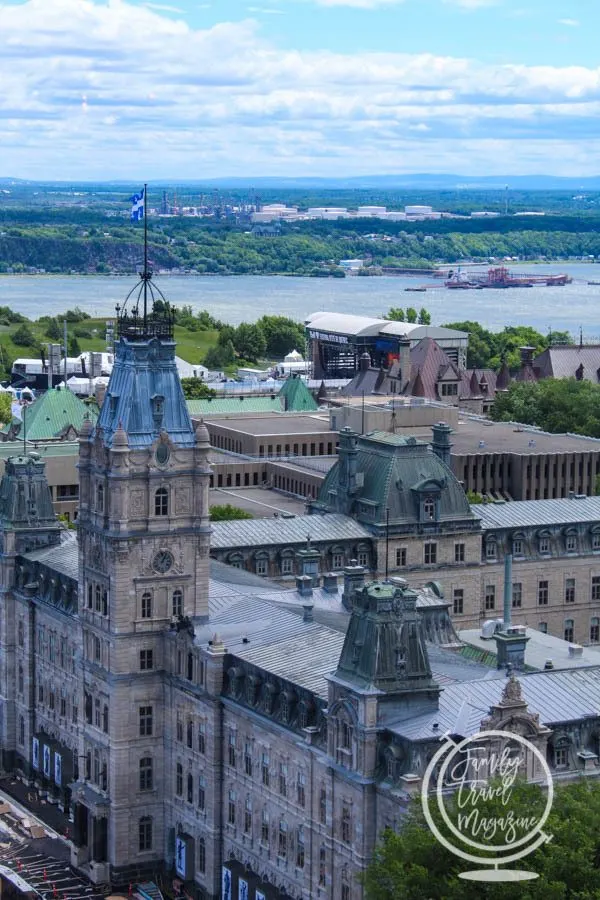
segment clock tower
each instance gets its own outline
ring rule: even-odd
[[[208,434],[204,425],[192,426],[176,367],[172,314],[167,305],[155,304],[153,312],[143,318],[120,313],[114,366],[96,428],[86,422],[80,435],[79,580],[79,606],[83,635],[81,708],[84,720],[77,777],[73,786],[76,848],[73,863],[86,868],[94,881],[102,882],[125,872],[128,864],[137,859],[137,872],[152,871],[164,856],[163,781],[169,776],[164,765],[164,693],[166,681],[164,635],[179,623],[200,624],[208,619],[209,506]]]

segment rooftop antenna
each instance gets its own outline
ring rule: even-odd
[[[509,188],[509,184],[505,185],[505,215],[508,215],[509,201],[509,193],[508,195]]]
[[[385,566],[385,581],[388,582],[389,564],[389,507],[386,507],[386,543]]]
[[[147,210],[148,206],[147,183],[144,183],[144,258],[143,271],[141,275],[143,283],[143,320],[144,330],[146,330],[147,322],[147,298],[148,282],[151,278],[151,274],[148,269],[148,257],[147,234]]]
[[[583,335],[582,326],[580,326],[580,334],[579,349],[582,350],[583,348]]]
[[[363,390],[362,395],[362,401],[361,422],[361,434],[365,435],[365,393]]]

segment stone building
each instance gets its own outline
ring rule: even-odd
[[[509,734],[516,719],[524,723],[558,775],[593,777],[597,774],[600,667],[522,675],[520,683],[462,656],[439,584],[417,593],[403,579],[365,584],[361,566],[346,566],[343,600],[334,588],[323,592],[301,579],[299,592],[286,592],[236,569],[221,567],[228,574],[209,580],[208,435],[202,424],[192,427],[175,367],[171,320],[162,314],[142,321],[121,316],[115,363],[99,422],[82,424],[79,460],[81,492],[77,538],[60,530],[54,517],[42,460],[33,454],[8,460],[0,488],[0,745],[3,770],[25,780],[74,819],[72,863],[96,881],[122,887],[148,876],[172,879],[193,898],[361,900],[363,891],[357,876],[365,869],[383,827],[398,826],[444,731],[467,737],[491,722]],[[477,519],[464,503],[452,521],[442,492],[455,490],[441,464],[412,493],[424,528],[438,512],[450,536],[476,534]],[[357,487],[354,440],[348,439],[348,466],[337,484]]]

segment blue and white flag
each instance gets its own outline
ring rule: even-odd
[[[132,204],[130,219],[132,222],[144,220],[144,203],[145,205],[144,188],[138,193],[135,194],[129,199]]]

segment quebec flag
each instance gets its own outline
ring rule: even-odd
[[[140,192],[133,195],[130,199],[132,205],[130,219],[132,222],[144,220],[144,205],[145,201],[144,192],[145,194],[143,187]]]

